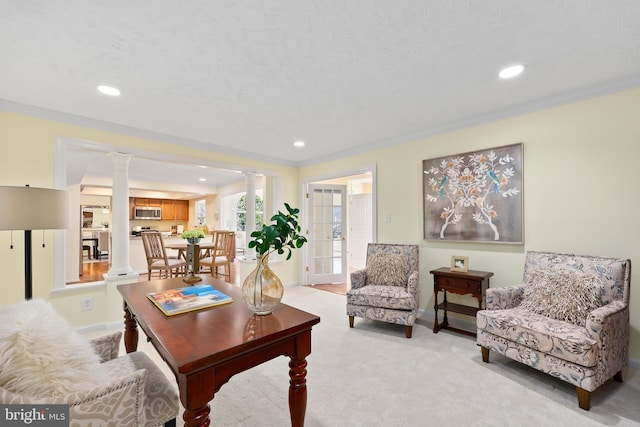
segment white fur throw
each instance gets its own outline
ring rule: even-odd
[[[524,289],[523,300],[520,307],[529,311],[548,317],[581,326],[585,326],[587,316],[592,311],[602,305],[602,298],[604,294],[604,287],[599,278],[589,275],[579,274],[572,272],[558,272],[554,273],[542,271],[536,271],[531,277],[528,284]]]
[[[406,254],[381,253],[377,253],[370,256],[367,267],[367,284],[372,285],[381,285],[407,287],[407,280],[408,260]]]
[[[101,383],[108,381],[106,372],[100,363],[98,355],[94,353],[89,342],[73,329],[67,321],[55,311],[49,303],[43,300],[36,299],[11,305],[0,310],[0,386],[16,394],[40,397],[51,397],[62,396],[71,392],[91,388]]]

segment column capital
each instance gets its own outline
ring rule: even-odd
[[[111,152],[110,151],[109,156],[112,160],[112,165],[115,167],[121,167],[127,170],[130,160],[133,156],[129,154],[125,153],[115,152]]]

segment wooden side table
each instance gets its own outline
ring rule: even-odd
[[[483,300],[486,290],[489,286],[489,278],[493,276],[493,272],[478,271],[470,270],[467,272],[455,272],[446,267],[442,267],[429,272],[434,276],[434,290],[435,300],[434,309],[435,313],[434,320],[433,333],[437,333],[441,329],[447,329],[472,336],[476,336],[475,332],[471,332],[449,326],[447,312],[453,312],[475,317],[477,312],[483,308]],[[447,292],[462,295],[470,294],[478,300],[478,308],[460,304],[452,303],[447,301]],[[443,321],[439,324],[438,320],[438,310],[440,309],[444,311]],[[438,304],[438,293],[443,290],[443,302]]]

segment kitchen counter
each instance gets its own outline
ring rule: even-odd
[[[161,232],[164,239],[173,238],[177,238],[175,237],[182,239],[180,235],[178,234],[165,234],[165,232]],[[135,239],[141,240],[141,236],[137,236],[130,234],[129,236],[130,240]]]

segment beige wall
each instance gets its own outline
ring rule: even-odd
[[[25,185],[51,187],[53,183],[53,150],[55,137],[62,136],[191,156],[259,168],[269,168],[281,174],[277,187],[280,201],[288,201],[299,206],[300,182],[306,178],[329,175],[375,164],[377,169],[377,235],[380,242],[417,243],[421,248],[421,310],[432,310],[433,301],[431,269],[449,265],[451,255],[468,256],[471,269],[494,271],[492,286],[505,286],[520,283],[526,250],[544,250],[626,257],[634,262],[640,258],[640,228],[635,222],[635,214],[640,211],[640,197],[635,190],[637,164],[640,155],[640,92],[639,88],[620,93],[477,126],[298,169],[256,162],[217,153],[189,149],[169,144],[7,113],[0,113],[0,139],[3,154],[0,160],[0,184],[5,185]],[[511,144],[524,142],[525,245],[433,242],[422,240],[422,159]],[[89,325],[121,318],[112,288],[100,291],[78,289],[72,293],[55,296],[55,302],[75,325]],[[0,232],[0,268],[3,272],[3,297],[0,306],[19,301],[23,296],[23,256],[22,233],[13,233],[15,249],[9,250],[10,232]],[[46,298],[51,296],[54,248],[48,244],[45,250],[34,244],[34,296]],[[640,310],[640,293],[631,291],[631,357],[640,361]],[[283,264],[283,283],[299,280],[299,253],[290,262]],[[94,295],[98,303],[105,301],[104,311],[80,312],[80,301],[84,295]],[[632,287],[636,281],[637,273],[632,273]],[[388,214],[392,222],[384,222]]]
[[[468,256],[470,268],[495,272],[490,286],[505,286],[520,283],[526,250],[544,250],[629,258],[633,263],[640,260],[640,228],[635,217],[640,211],[640,193],[636,190],[640,156],[640,88],[456,131],[300,169],[300,179],[317,176],[366,165],[377,164],[377,228],[378,242],[419,243],[421,252],[421,310],[433,311],[433,281],[428,271],[441,266],[448,266],[452,255]],[[422,218],[422,160],[475,150],[512,144],[524,142],[524,199],[525,245],[423,241]],[[640,293],[631,291],[631,357],[640,361]],[[636,269],[632,274],[632,288],[640,283]],[[391,216],[391,223],[384,222],[386,214]]]
[[[280,176],[283,183],[297,183],[297,169],[280,165],[246,159],[214,152],[187,148],[163,142],[124,135],[6,112],[0,112],[0,185],[54,187],[54,149],[58,138],[84,140],[121,147],[124,153],[129,148],[196,158],[203,162],[210,161],[216,164],[229,164],[239,169],[267,171]],[[61,291],[54,291],[54,251],[64,251],[64,247],[58,248],[53,243],[53,231],[45,231],[46,248],[41,247],[42,233],[33,232],[33,298],[50,299],[74,326],[88,326],[122,321],[122,304],[114,284],[88,287],[77,285]],[[0,270],[2,274],[0,307],[20,301],[24,298],[24,241],[22,232],[0,231]],[[295,259],[282,265],[283,283],[299,281],[300,263]],[[286,184],[279,190],[281,199],[295,205],[299,204],[299,195],[295,184]],[[89,297],[93,298],[94,310],[81,312],[81,300]],[[79,200],[74,200],[74,206],[79,205]],[[12,236],[14,249],[10,249]]]

